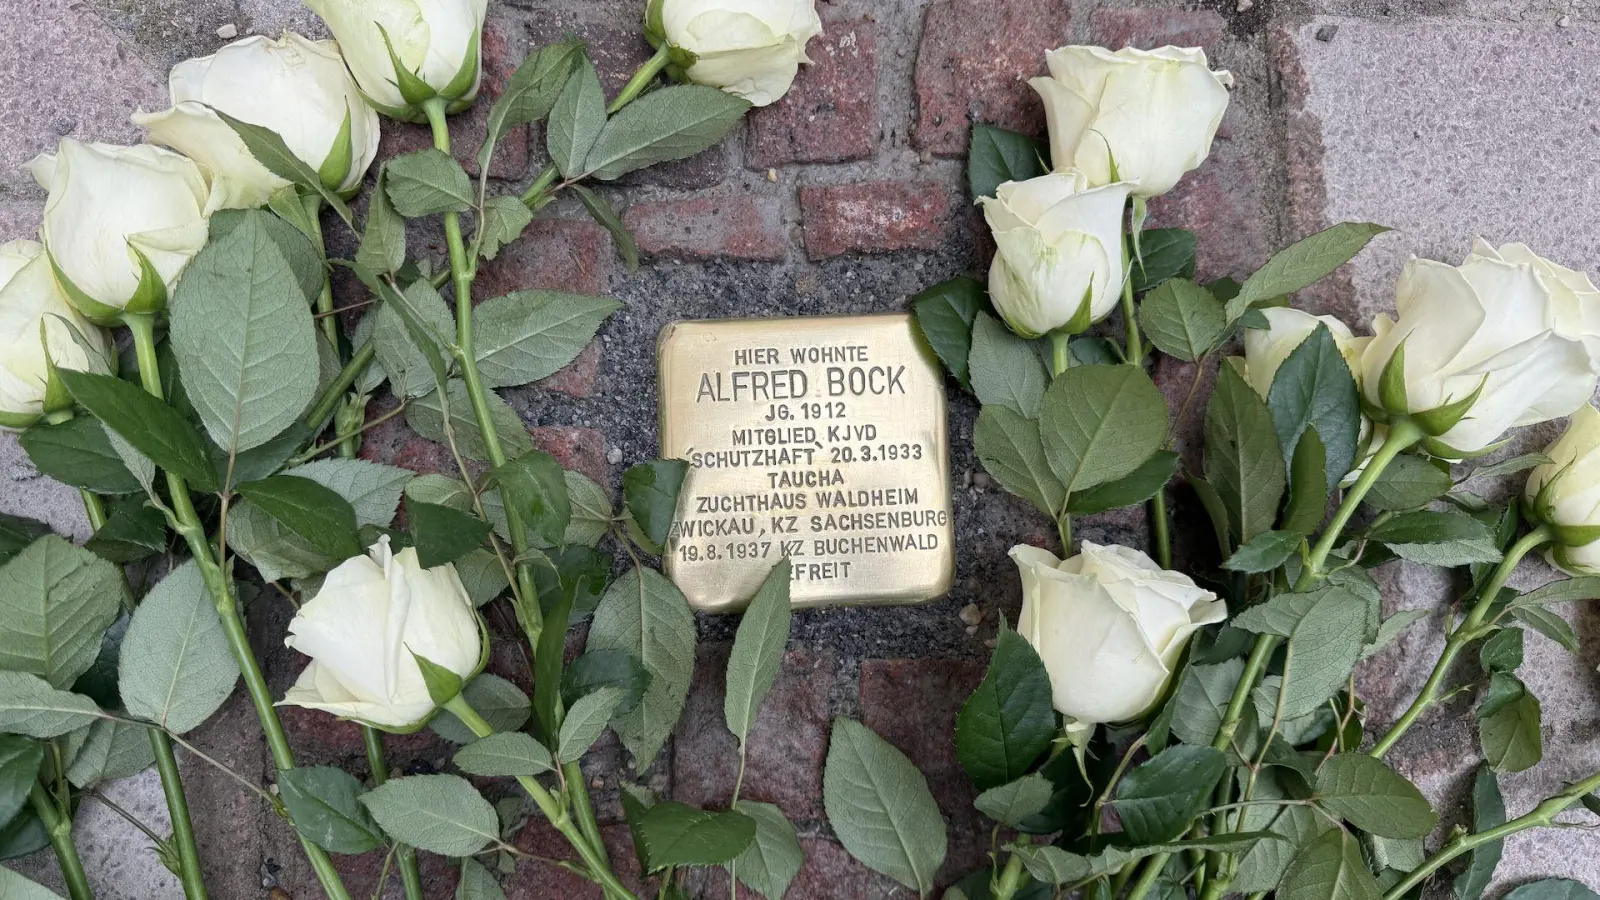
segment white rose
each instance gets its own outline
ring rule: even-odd
[[[1118,304],[1126,275],[1122,238],[1123,213],[1131,185],[1122,183],[1092,188],[1083,173],[1071,170],[1000,185],[995,198],[979,198],[998,249],[989,272],[989,292],[994,303],[1014,331],[1031,338],[1062,327],[1075,334],[1107,316]]]
[[[1244,341],[1247,376],[1250,384],[1262,398],[1266,398],[1276,373],[1288,356],[1315,331],[1319,324],[1327,326],[1341,355],[1359,384],[1360,370],[1358,362],[1371,337],[1356,337],[1342,321],[1332,316],[1316,316],[1289,307],[1270,307],[1261,310],[1269,322],[1269,329],[1245,328]]]
[[[132,121],[150,130],[150,140],[176,149],[207,168],[212,176],[212,209],[261,207],[275,191],[290,185],[256,160],[233,130],[212,109],[278,133],[292,153],[316,170],[327,189],[346,194],[357,188],[377,152],[380,134],[377,113],[365,103],[333,41],[314,42],[287,32],[280,41],[254,35],[228,45],[212,56],[187,60],[172,68],[168,81],[172,107],[159,113],[135,113]]]
[[[1551,561],[1572,575],[1600,575],[1600,412],[1586,403],[1574,413],[1565,432],[1543,452],[1553,461],[1536,467],[1530,472],[1525,491],[1530,517],[1555,531],[1559,542],[1550,552]]]
[[[104,373],[109,371],[106,336],[69,306],[59,290],[41,245],[34,241],[23,240],[0,244],[0,429],[26,427],[48,411],[45,407],[50,364],[66,369]]]
[[[417,121],[419,104],[437,95],[463,108],[475,98],[481,79],[481,35],[488,0],[304,0],[305,4],[324,20],[337,40],[342,53],[362,91],[379,111],[394,118]]]
[[[85,144],[63,137],[55,154],[42,154],[27,164],[38,183],[49,192],[40,233],[44,244],[59,271],[69,301],[91,318],[109,323],[124,307],[141,313],[159,310],[190,259],[205,245],[208,235],[208,185],[196,163],[182,156],[147,144],[129,147],[95,143]]]
[[[1024,600],[1016,629],[1039,654],[1050,676],[1055,709],[1081,723],[1119,723],[1142,717],[1160,699],[1189,637],[1200,627],[1226,619],[1226,604],[1181,573],[1161,569],[1146,554],[1121,546],[1102,546],[1084,541],[1079,555],[1063,561],[1043,549],[1020,544],[1009,552],[1020,568]]]
[[[327,711],[344,718],[387,728],[408,728],[426,720],[436,708],[414,656],[421,656],[466,680],[482,668],[482,641],[477,616],[453,564],[423,570],[413,547],[392,554],[385,536],[364,555],[347,560],[328,573],[318,594],[301,608],[290,624],[286,645],[312,658],[282,703]]]
[[[1138,182],[1132,193],[1145,198],[1163,195],[1206,158],[1229,101],[1228,87],[1234,82],[1229,71],[1210,71],[1203,49],[1164,47],[1151,51],[1128,48],[1114,51],[1092,46],[1067,46],[1046,54],[1050,75],[1029,81],[1045,102],[1053,165],[1059,168],[1073,167],[1086,171],[1094,184],[1107,184],[1116,179]]]
[[[1509,245],[1498,251],[1480,240],[1461,267],[1415,258],[1406,264],[1397,284],[1396,321],[1380,314],[1373,322],[1374,338],[1362,355],[1362,386],[1368,400],[1393,415],[1408,415],[1437,441],[1435,448],[1440,455],[1460,456],[1487,448],[1509,429],[1569,415],[1590,399],[1600,375],[1600,294],[1583,275],[1542,260],[1520,245]],[[1393,369],[1386,392],[1383,374],[1395,358],[1403,361]]]
[[[651,0],[646,17],[646,34],[653,45],[667,44],[673,52],[673,62],[689,82],[717,87],[748,100],[754,106],[766,106],[780,99],[790,88],[801,63],[809,63],[804,46],[823,29],[812,0]]]

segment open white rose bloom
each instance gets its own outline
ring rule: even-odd
[[[1575,540],[1564,535],[1549,551],[1551,561],[1572,575],[1600,575],[1600,540],[1581,540],[1600,527],[1600,412],[1586,403],[1574,413],[1565,432],[1544,451],[1552,461],[1536,467],[1530,472],[1525,491],[1530,517],[1554,527],[1558,531],[1587,531]]]
[[[115,313],[134,301],[147,302],[152,291],[170,292],[190,259],[205,245],[208,235],[209,186],[197,165],[188,158],[151,145],[120,146],[61,139],[57,154],[41,154],[28,164],[37,182],[49,192],[43,215],[41,239],[64,279],[67,298],[80,308],[98,303],[101,313]]]
[[[1045,102],[1053,165],[1082,169],[1096,185],[1119,180],[1135,182],[1134,195],[1147,198],[1165,194],[1188,172],[1198,167],[1206,158],[1229,101],[1228,87],[1234,82],[1229,71],[1210,71],[1203,49],[1163,47],[1151,51],[1129,48],[1114,51],[1092,46],[1065,46],[1046,55],[1050,75],[1029,80]]]
[[[1079,555],[1063,561],[1044,549],[1017,544],[1009,553],[1020,569],[1024,599],[1016,630],[1035,648],[1049,672],[1055,709],[1081,723],[1119,723],[1140,717],[1158,701],[1189,638],[1200,628],[1226,619],[1226,604],[1182,573],[1162,569],[1144,553],[1117,545],[1103,546],[1084,541]]]
[[[110,371],[105,356],[108,344],[104,332],[90,324],[68,304],[58,288],[40,243],[21,239],[0,245],[0,427],[21,425],[44,412],[49,362],[60,368],[103,373]]]
[[[810,62],[805,53],[805,44],[823,30],[812,0],[653,0],[648,16],[650,37],[693,57],[683,72],[691,82],[720,88],[747,100],[755,106],[766,106],[781,98],[791,86],[800,64]]]
[[[1021,182],[1006,182],[998,187],[996,197],[978,199],[998,247],[987,280],[994,305],[1014,331],[1033,338],[1062,327],[1076,333],[1109,315],[1119,305],[1125,274],[1121,231],[1123,212],[1132,185],[1121,183],[1093,188],[1085,174],[1074,170],[1043,175]]]
[[[1600,378],[1600,294],[1584,275],[1542,259],[1518,243],[1495,248],[1480,240],[1460,267],[1415,257],[1407,263],[1397,283],[1396,319],[1381,314],[1373,322],[1374,337],[1362,355],[1362,389],[1371,403],[1387,406],[1394,415],[1423,413],[1477,396],[1460,420],[1435,436],[1444,455],[1469,454],[1489,447],[1510,428],[1534,424],[1574,413],[1591,397]],[[1383,399],[1380,381],[1385,369],[1403,346],[1404,409]]]
[[[405,728],[424,721],[436,708],[414,656],[420,656],[464,678],[470,678],[481,666],[482,640],[476,613],[453,565],[422,569],[414,548],[392,553],[386,535],[366,555],[351,558],[329,572],[319,593],[301,608],[290,624],[286,645],[312,658],[282,702],[325,711],[365,723],[390,728]]]
[[[341,51],[362,91],[384,114],[402,118],[415,118],[409,109],[434,94],[453,101],[471,101],[476,95],[482,75],[480,40],[488,0],[305,0],[306,5],[322,18],[334,34]],[[403,71],[397,71],[396,60]]]
[[[254,35],[228,45],[211,56],[187,60],[174,67],[168,77],[172,108],[156,113],[136,113],[132,121],[149,129],[151,140],[178,150],[204,166],[211,174],[214,192],[207,212],[220,208],[251,208],[263,205],[274,192],[290,184],[257,161],[237,135],[213,110],[274,131],[296,156],[318,172],[326,188],[343,194],[357,188],[376,154],[380,138],[377,113],[364,102],[333,41],[312,41],[288,32],[278,42]]]

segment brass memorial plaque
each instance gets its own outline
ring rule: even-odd
[[[921,602],[946,592],[955,567],[943,377],[936,361],[913,331],[909,314],[680,322],[665,327],[658,342],[662,457],[688,459],[690,467],[665,555],[666,571],[694,605],[709,612],[736,609],[749,600],[772,567],[787,555],[793,563],[791,597],[795,606]]]

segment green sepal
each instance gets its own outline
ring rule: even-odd
[[[352,116],[348,106],[339,132],[317,172],[319,180],[329,191],[340,192],[342,184],[350,174],[353,161]]]
[[[1546,523],[1546,527],[1558,543],[1566,547],[1577,548],[1600,540],[1600,525],[1562,525],[1551,523]]]
[[[439,94],[419,76],[407,68],[394,49],[388,31],[380,24],[378,26],[390,59],[396,78],[395,85],[408,104],[418,107]]]
[[[1437,458],[1455,461],[1461,461],[1483,457],[1492,454],[1505,447],[1509,440],[1500,440],[1476,451],[1466,451],[1455,448],[1433,437],[1425,437],[1418,445],[1429,455]]]
[[[140,266],[140,282],[133,296],[124,308],[124,313],[145,314],[160,314],[167,309],[168,293],[164,280],[154,266],[142,252],[130,244],[129,249],[135,254]]]
[[[45,392],[42,402],[42,411],[44,415],[70,410],[74,401],[59,377],[56,365],[50,354],[47,338],[47,323],[42,317],[39,324],[39,333],[41,345],[44,351],[46,366]]]
[[[40,422],[42,418],[41,414],[0,411],[0,428],[15,429],[19,430],[28,428]]]
[[[1380,404],[1386,412],[1395,415],[1404,415],[1408,413],[1408,393],[1405,382],[1405,340],[1403,339],[1396,347],[1390,358],[1386,363],[1380,375],[1378,390]]]
[[[480,51],[481,29],[475,29],[472,35],[460,68],[444,88],[438,91],[438,95],[453,101],[469,97],[475,97],[480,77]],[[470,99],[466,104],[470,106]]]
[[[666,40],[664,24],[664,0],[649,0],[645,13],[644,22],[644,35],[651,46],[658,49]]]
[[[432,700],[436,706],[443,706],[460,694],[465,685],[464,680],[456,673],[407,648],[419,669]]]
[[[102,303],[89,296],[73,283],[59,266],[48,247],[46,247],[46,254],[57,282],[72,307],[94,324],[106,327],[113,327],[121,323],[122,310]]]
[[[384,104],[362,91],[361,96],[365,102],[381,115],[394,120],[414,124],[427,124],[426,114],[419,108],[407,106],[403,107],[397,107]]]
[[[1091,304],[1094,286],[1091,278],[1091,283],[1086,290],[1078,308],[1067,322],[1057,328],[1050,331],[1051,335],[1073,336],[1084,333],[1093,324]],[[1022,330],[1008,320],[1007,324],[1021,337],[1031,340],[1042,336]]]
[[[1480,397],[1487,380],[1486,374],[1473,393],[1461,400],[1446,403],[1429,410],[1413,413],[1410,418],[1429,436],[1438,436],[1447,432],[1461,421]]]

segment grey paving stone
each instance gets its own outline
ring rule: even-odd
[[[58,533],[81,540],[87,539],[91,531],[76,490],[39,474],[21,447],[14,433],[0,432],[0,512],[24,516],[47,522]]]

